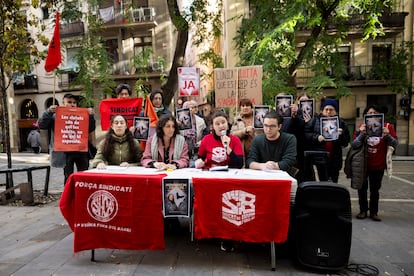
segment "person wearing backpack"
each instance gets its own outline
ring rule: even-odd
[[[367,144],[367,170],[365,180],[361,188],[358,190],[358,194],[360,211],[356,218],[359,219],[364,219],[368,217],[368,209],[370,212],[369,218],[375,221],[382,221],[378,214],[379,191],[381,187],[383,175],[386,168],[386,159],[388,146],[396,148],[398,143],[397,136],[392,124],[384,122],[382,130],[382,137],[367,137],[366,126],[364,123],[360,125],[359,129],[354,135],[354,140],[352,143],[352,148],[356,148],[361,147],[363,142]],[[386,114],[381,107],[374,105],[368,105],[362,114]],[[367,199],[368,187],[370,191],[370,197],[369,204]]]

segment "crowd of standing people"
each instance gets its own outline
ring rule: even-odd
[[[381,220],[378,214],[379,191],[384,173],[387,167],[387,155],[390,148],[395,149],[398,142],[392,123],[384,122],[381,138],[368,136],[366,123],[359,125],[352,137],[346,122],[339,115],[339,103],[333,99],[323,99],[320,104],[320,112],[299,103],[311,99],[306,95],[301,95],[288,107],[290,111],[287,117],[276,110],[271,110],[262,117],[262,128],[254,128],[254,105],[250,99],[240,99],[237,113],[231,121],[228,113],[223,109],[217,109],[206,118],[198,112],[197,102],[190,100],[184,102],[182,108],[189,109],[192,125],[185,129],[180,129],[180,122],[167,107],[161,90],[154,90],[149,95],[149,99],[158,117],[157,126],[150,128],[148,139],[142,144],[134,136],[134,127],[128,128],[127,119],[121,113],[111,117],[110,127],[92,155],[88,152],[57,152],[53,151],[54,122],[57,105],[51,105],[43,114],[27,140],[35,153],[40,151],[40,136],[37,127],[49,131],[49,141],[52,167],[64,167],[65,182],[75,168],[79,171],[95,168],[105,170],[109,165],[122,166],[141,166],[163,170],[173,170],[190,167],[207,170],[218,166],[224,168],[247,168],[267,171],[284,170],[297,179],[298,183],[309,181],[329,181],[337,183],[343,164],[342,150],[351,143],[351,148],[356,149],[364,145],[369,149],[365,159],[357,161],[366,164],[366,170],[349,176],[361,182],[358,192],[360,211],[356,217],[362,219],[369,217],[376,222]],[[121,84],[115,90],[117,98],[132,98],[132,89],[126,84]],[[78,107],[78,98],[71,94],[65,94],[62,101],[62,107]],[[385,114],[384,110],[378,106],[367,106],[363,114]],[[313,164],[308,159],[312,157],[311,153],[316,154],[324,153],[325,162]],[[89,108],[89,132],[95,132],[95,121],[93,109]],[[221,248],[226,251],[233,251],[232,244],[226,243]],[[142,111],[140,116],[148,116]],[[368,202],[368,188],[370,193]]]

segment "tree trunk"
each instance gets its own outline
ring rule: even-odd
[[[178,77],[177,68],[183,65],[183,62],[187,44],[188,40],[188,23],[181,15],[178,6],[177,1],[171,1],[167,0],[168,7],[171,18],[172,21],[177,30],[177,39],[175,51],[167,82],[162,86],[162,90],[164,95],[164,103],[168,105],[171,101],[174,95],[177,90],[178,84]]]

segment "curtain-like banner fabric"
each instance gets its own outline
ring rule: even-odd
[[[142,105],[142,98],[108,98],[110,99],[105,99],[101,101],[99,106],[101,118],[101,127],[104,132],[110,127],[110,121],[112,116],[120,114],[125,116],[127,120],[128,127],[133,126],[133,121],[134,117],[139,116],[141,111]]]
[[[246,241],[247,242],[275,242],[280,243],[286,241],[289,227],[290,201],[291,181],[287,180],[275,180],[229,179],[218,179],[198,178],[193,178],[194,198],[194,220],[195,228],[194,233],[196,239],[211,238],[217,238]]]
[[[124,249],[138,250],[145,249],[164,249],[164,227],[162,211],[162,202],[161,187],[162,179],[166,175],[134,175],[116,174],[112,175],[86,172],[78,172],[70,176],[67,182],[59,204],[62,213],[74,233],[74,252],[99,248]]]

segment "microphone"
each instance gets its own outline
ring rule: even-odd
[[[222,130],[221,133],[222,138],[224,136],[226,136],[227,132],[226,130]],[[224,146],[227,151],[227,146],[228,146],[226,141],[225,143],[224,141]]]

